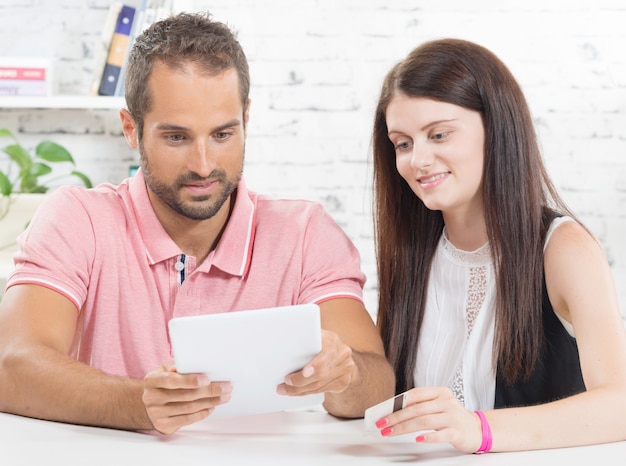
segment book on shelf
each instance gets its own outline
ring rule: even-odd
[[[124,3],[118,1],[111,4],[109,8],[101,34],[94,53],[95,59],[96,59],[94,67],[92,83],[90,89],[90,94],[94,95],[98,95],[99,90],[111,43],[115,30],[118,17]]]
[[[120,77],[122,67],[125,61],[129,48],[129,43],[131,39],[131,32],[136,9],[128,5],[122,5],[120,12],[118,15],[114,32],[111,41],[98,92],[99,95],[116,95],[116,91]]]
[[[51,89],[52,85],[51,60],[43,58],[15,57],[0,57],[0,96],[47,96],[51,94]]]
[[[120,96],[124,96],[124,89],[125,71],[129,54],[136,38],[151,25],[155,22],[172,15],[172,0],[142,0],[139,6],[137,7],[128,45],[128,50],[121,70],[116,89],[115,95]]]

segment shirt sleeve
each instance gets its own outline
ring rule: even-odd
[[[86,297],[95,243],[90,215],[78,196],[80,188],[65,186],[57,189],[43,201],[27,228],[18,238],[18,250],[14,258],[15,268],[7,281],[7,289],[17,284],[36,284],[57,291],[72,301],[79,311]]]
[[[315,204],[307,224],[303,246],[303,274],[300,294],[302,302],[312,302],[317,304],[334,298],[352,298],[363,302],[363,288],[366,278],[361,270],[359,252],[347,235],[321,205]]]

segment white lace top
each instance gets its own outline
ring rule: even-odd
[[[426,309],[418,346],[416,367],[414,375],[415,386],[447,386],[468,410],[485,410],[493,408],[495,395],[495,367],[492,363],[492,353],[495,319],[495,279],[489,244],[474,251],[468,252],[457,249],[448,241],[445,229],[434,256],[428,288]],[[546,244],[555,228],[565,221],[574,221],[569,217],[561,217],[554,220],[547,235]],[[566,329],[572,334],[571,327],[565,322]]]

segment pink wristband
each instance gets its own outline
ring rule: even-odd
[[[490,451],[492,446],[492,435],[490,427],[486,418],[483,412],[478,410],[474,411],[479,417],[481,422],[482,438],[482,442],[480,448],[474,454],[481,454],[486,453]]]

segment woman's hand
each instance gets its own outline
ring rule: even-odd
[[[406,392],[404,400],[405,407],[377,421],[376,425],[380,430],[382,436],[395,436],[418,431],[416,442],[432,443],[448,442],[461,451],[474,454],[480,447],[482,442],[482,435],[481,422],[478,415],[466,409],[461,405],[448,388],[442,387],[422,387],[412,389]]]

